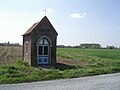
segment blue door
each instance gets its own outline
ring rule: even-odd
[[[39,45],[37,49],[38,53],[37,51],[38,55],[37,54],[38,57],[38,65],[43,64],[49,64],[49,42],[46,40],[48,39],[42,38],[39,43]]]

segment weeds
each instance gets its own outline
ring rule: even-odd
[[[56,67],[56,69],[44,70],[29,66],[28,63],[21,61],[23,60],[18,60],[15,64],[6,66],[1,66],[0,69],[0,84],[9,83],[13,83],[30,82],[37,81],[50,80],[64,78],[73,78],[87,76],[103,74],[113,73],[120,72],[120,51],[118,50],[97,50],[83,49],[65,48],[59,48],[57,52],[57,57],[61,57],[65,63],[58,63]],[[75,64],[71,64],[73,63],[67,64],[67,61],[69,61],[70,63],[71,60],[79,63]],[[65,60],[66,58],[67,60]],[[81,62],[77,62],[79,61]]]

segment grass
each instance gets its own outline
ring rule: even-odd
[[[23,60],[18,60],[15,64],[6,66],[1,66],[0,69],[0,84],[13,83],[31,82],[36,81],[51,80],[55,79],[68,78],[73,78],[87,76],[103,74],[113,73],[120,72],[120,50],[95,49],[85,49],[67,48],[58,48],[57,50],[57,54],[58,62],[59,62],[56,67],[56,69],[44,70],[29,66],[27,63],[22,61]]]
[[[88,64],[86,64],[87,66],[91,65],[96,64],[96,65],[101,67],[102,66],[106,67],[115,66],[119,67],[120,65],[120,50],[116,50],[100,49],[84,49],[68,48],[58,48],[57,55],[59,57],[63,57],[61,58],[66,59],[70,60],[70,59],[75,61],[76,63],[76,59],[77,60],[81,61]]]
[[[57,54],[57,56],[60,56],[64,58],[77,59],[81,59],[82,56],[93,56],[102,58],[111,59],[120,59],[120,50],[116,50],[102,49],[85,49],[71,48],[58,48],[57,51],[58,49]]]
[[[40,70],[40,69],[28,66],[29,65],[21,60],[16,63],[16,64],[8,66],[4,66],[0,67],[0,82],[1,84],[8,83],[14,83],[29,82],[38,81],[39,79],[39,81],[43,80],[58,79],[63,77],[63,74],[58,70]]]
[[[75,67],[74,68],[72,71],[69,68],[68,71],[71,71],[73,74],[74,72],[73,77],[86,76],[93,75],[104,74],[111,73],[120,72],[120,50],[116,50],[102,49],[86,49],[70,48],[58,48],[57,51],[57,57],[61,57],[63,59],[62,63],[68,64]],[[71,61],[73,63],[68,63]],[[76,73],[74,73],[75,71]],[[77,73],[77,75],[75,74]],[[75,63],[76,62],[78,63]],[[63,68],[62,69],[63,71]]]

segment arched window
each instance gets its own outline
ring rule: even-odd
[[[49,60],[50,52],[50,44],[49,40],[45,37],[41,38],[38,42],[37,48],[38,46],[37,51],[38,55],[37,53],[38,59],[38,64],[48,64]]]
[[[46,38],[42,38],[42,40],[41,38],[38,44],[39,48],[38,53],[38,55],[48,55],[49,53],[49,42]]]
[[[49,41],[45,38],[41,38],[38,44],[41,45],[49,45]]]

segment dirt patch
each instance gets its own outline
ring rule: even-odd
[[[10,65],[15,63],[16,61],[22,58],[22,47],[6,46],[4,47],[0,46],[0,66],[6,65]]]
[[[63,57],[58,57],[57,59],[57,63],[60,63],[68,65],[78,65],[83,66],[87,65],[87,62],[82,61],[78,60],[72,60],[68,59],[70,60],[66,59],[61,58]]]

